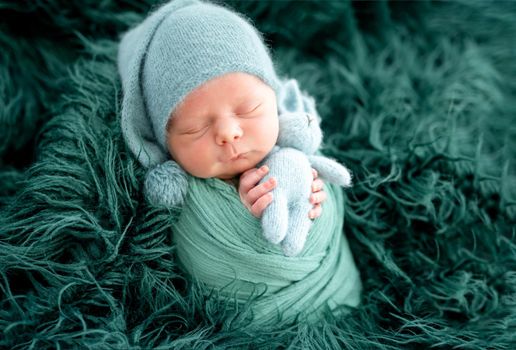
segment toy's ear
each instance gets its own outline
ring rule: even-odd
[[[319,147],[322,140],[322,132],[319,125],[319,117],[315,108],[315,100],[301,91],[296,80],[292,79],[283,82],[278,95],[279,129],[279,135],[277,143],[280,147],[290,147],[295,148],[307,154],[312,154],[316,152]]]
[[[282,85],[278,95],[278,107],[280,114],[284,113],[303,112],[304,108],[303,97],[299,88],[297,81],[293,79],[287,81]]]
[[[297,80],[293,79],[289,79],[291,80],[283,81],[278,93],[278,110],[279,114],[288,113],[307,113],[315,117],[319,120],[319,117],[315,107],[315,100],[310,96],[300,90]]]

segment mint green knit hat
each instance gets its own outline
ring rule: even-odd
[[[242,16],[224,7],[196,0],[174,0],[159,8],[138,25],[123,36],[119,46],[118,63],[124,95],[122,105],[122,129],[126,142],[141,164],[147,167],[155,166],[169,159],[166,141],[166,125],[171,113],[187,94],[210,79],[232,72],[244,72],[257,76],[276,91],[279,85],[270,56],[259,32]]]

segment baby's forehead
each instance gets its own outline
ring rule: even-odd
[[[173,112],[174,117],[184,114],[195,113],[199,113],[208,109],[221,105],[226,105],[236,107],[242,106],[242,108],[248,107],[246,104],[262,101],[275,97],[274,91],[257,77],[246,73],[232,73],[210,80],[187,94],[177,106]]]

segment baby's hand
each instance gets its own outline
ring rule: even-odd
[[[312,168],[313,179],[312,186],[312,193],[310,197],[310,202],[315,206],[310,210],[309,214],[309,218],[314,219],[321,215],[322,209],[321,203],[325,200],[327,196],[323,189],[324,182],[321,179],[317,178],[318,174],[316,170]]]
[[[273,201],[273,195],[270,191],[275,188],[277,183],[275,178],[271,177],[268,181],[258,185],[260,181],[269,171],[268,167],[265,165],[258,169],[256,168],[249,169],[240,176],[239,187],[238,191],[242,202],[245,206],[255,217],[260,218],[265,208]],[[312,220],[320,216],[322,211],[321,203],[325,200],[327,196],[323,189],[324,182],[319,178],[316,170],[312,169],[313,178],[312,187],[312,194],[310,198],[311,203],[314,205],[308,214]]]
[[[258,169],[257,168],[253,168],[246,171],[240,176],[239,186],[239,190],[238,190],[241,200],[245,206],[252,214],[254,216],[260,218],[265,208],[273,201],[273,195],[270,191],[276,187],[276,179],[272,177],[264,183],[258,184],[263,177],[267,174],[269,170],[268,166],[264,165]]]

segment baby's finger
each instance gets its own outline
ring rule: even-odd
[[[325,191],[321,191],[313,193],[312,193],[310,197],[310,203],[314,204],[314,206],[323,202],[327,197],[327,195]]]
[[[254,168],[250,169],[243,173],[240,177],[239,192],[244,194],[249,192],[267,173],[269,170],[268,166],[264,165],[258,169]]]
[[[272,202],[273,198],[273,193],[269,192],[262,196],[258,199],[256,201],[252,206],[250,212],[251,210],[252,215],[258,218],[260,218],[261,217],[263,212],[268,205]]]
[[[314,179],[312,183],[312,192],[314,193],[319,191],[323,188],[324,184],[323,180],[322,180],[319,178],[315,179]]]
[[[310,219],[314,219],[320,216],[322,212],[322,207],[320,204],[316,204],[309,212],[309,217]]]
[[[273,176],[266,181],[257,185],[248,192],[246,198],[248,202],[253,203],[260,198],[265,194],[270,191],[277,186],[277,182],[276,180]]]
[[[316,169],[312,168],[312,171],[313,179],[316,179],[318,177],[318,173]]]

